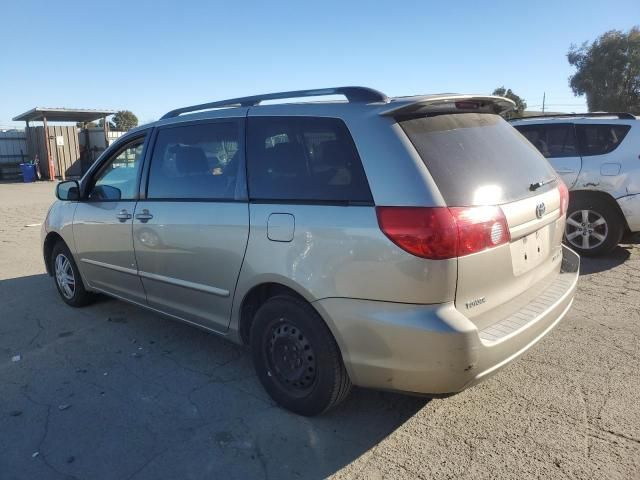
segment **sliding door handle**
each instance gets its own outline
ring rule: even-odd
[[[143,223],[145,223],[154,217],[149,212],[147,209],[143,209],[141,213],[137,214],[136,214],[135,218]]]

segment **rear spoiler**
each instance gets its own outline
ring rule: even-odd
[[[465,113],[469,112],[501,114],[515,109],[516,105],[512,100],[502,97],[496,96],[464,95],[453,94],[447,95],[416,97],[398,100],[403,102],[399,105],[395,105],[393,101],[384,108],[379,115],[391,116],[418,115],[432,113],[452,113],[456,112]]]

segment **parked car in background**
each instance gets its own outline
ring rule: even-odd
[[[640,122],[632,115],[624,113],[616,114],[596,113],[531,117],[512,121],[512,125],[522,133],[550,162],[569,188],[570,197],[565,236],[565,241],[582,255],[594,256],[608,253],[616,247],[626,231],[640,231]]]
[[[73,307],[87,304],[93,291],[105,293],[249,345],[259,380],[278,404],[307,416],[320,413],[344,400],[352,385],[433,395],[456,393],[485,379],[535,344],[561,320],[572,304],[578,275],[579,256],[561,244],[569,193],[546,160],[497,113],[513,108],[512,101],[499,97],[450,94],[392,98],[366,87],[346,87],[239,98],[169,111],[160,121],[132,130],[115,142],[81,180],[58,183],[57,198],[43,225],[43,258],[63,300]],[[260,105],[264,100],[343,94],[347,101]]]

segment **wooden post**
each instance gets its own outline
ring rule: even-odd
[[[25,139],[27,143],[27,151],[28,153],[30,149],[29,132],[30,125],[29,124],[29,120],[26,120]],[[32,160],[34,159],[27,159],[27,161]],[[24,159],[23,162],[24,164]]]
[[[84,175],[88,169],[93,163],[93,156],[90,139],[89,127],[84,128],[85,137],[84,160],[82,164],[82,174]]]
[[[55,146],[56,161],[62,181],[66,181],[66,167],[65,163],[64,152],[63,153],[63,159],[60,158],[60,151],[59,153],[60,148],[57,143],[57,137],[56,132],[54,126],[54,136],[56,137]],[[64,140],[64,135],[63,138]]]
[[[103,127],[105,138],[105,149],[108,148],[109,144],[108,129],[107,116],[104,116],[103,119]]]
[[[47,120],[45,116],[43,116],[44,131],[46,154],[47,152],[47,159],[49,170],[49,181],[55,181],[55,169],[53,159],[50,148],[50,143],[48,127]]]

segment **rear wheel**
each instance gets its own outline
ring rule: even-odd
[[[607,201],[599,197],[579,197],[570,202],[565,230],[565,241],[580,254],[586,256],[597,256],[611,252],[619,243],[624,232],[624,221],[618,210]]]
[[[51,260],[52,269],[57,289],[62,299],[69,305],[76,307],[84,306],[90,302],[92,298],[92,294],[85,290],[79,271],[71,254],[67,246],[62,242],[58,242],[54,247],[52,251]]]
[[[251,325],[250,340],[254,365],[259,379],[267,392],[279,405],[301,415],[310,416],[319,414],[333,407],[345,399],[351,389],[351,382],[345,369],[339,349],[331,333],[322,319],[312,307],[302,300],[288,296],[277,296],[266,301],[258,310]]]

